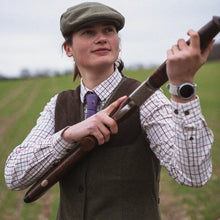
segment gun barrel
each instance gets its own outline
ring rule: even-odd
[[[59,163],[53,167],[36,183],[27,191],[24,198],[24,202],[29,203],[34,201],[40,197],[51,187],[61,179],[68,171],[72,169],[77,162],[84,158],[86,154],[94,148],[98,144],[95,138],[91,136],[86,136],[88,137],[83,138],[81,142]],[[128,114],[143,103],[153,92],[159,88],[168,81],[166,69],[166,61],[158,67],[156,71],[133,92],[115,112],[111,116],[118,122],[125,119]],[[198,32],[200,36],[200,43],[201,51],[203,51],[215,36],[219,33],[220,29],[220,17],[214,16],[213,19],[200,29]],[[147,90],[146,89],[150,91],[146,95],[142,92]],[[136,101],[140,96],[141,100]]]

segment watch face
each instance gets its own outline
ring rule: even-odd
[[[186,98],[190,98],[194,93],[194,89],[192,85],[186,85],[186,84],[180,88],[179,93],[181,97]]]

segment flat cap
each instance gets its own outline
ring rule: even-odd
[[[119,12],[112,8],[106,5],[96,2],[85,2],[69,8],[61,15],[60,22],[60,29],[64,38],[69,35],[69,34],[74,32],[77,31],[90,23],[92,23],[102,21],[109,21],[113,23],[118,31],[122,29],[124,27],[125,19],[122,14],[119,13]]]

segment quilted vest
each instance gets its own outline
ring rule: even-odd
[[[150,149],[149,144],[142,132],[139,116],[138,108],[129,118],[119,124],[119,131],[117,135],[112,135],[109,142],[101,146],[96,147],[82,160],[59,182],[60,186],[60,201],[57,216],[57,220],[151,220],[160,220],[159,207],[159,189],[160,165],[158,160]],[[76,87],[78,89],[65,91],[58,95],[55,112],[55,130],[58,131],[67,126],[72,125],[81,121],[83,117],[83,108],[80,99],[80,87]],[[123,81],[110,98],[109,103],[124,95],[128,95],[140,84],[138,81],[124,77]]]

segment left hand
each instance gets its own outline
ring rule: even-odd
[[[191,29],[187,33],[190,37],[190,43],[188,46],[185,41],[186,40],[180,39],[178,40],[177,45],[173,45],[171,49],[167,51],[167,73],[170,83],[174,85],[179,85],[186,82],[193,83],[194,81],[194,77],[197,71],[206,61],[211,51],[212,47],[214,43],[214,40],[210,43],[204,51],[205,52],[201,53],[200,48],[200,38],[198,33]]]
[[[101,145],[109,141],[110,137],[111,134],[115,134],[118,132],[118,128],[117,123],[114,119],[109,116],[113,110],[117,109],[120,105],[126,98],[126,96],[123,96],[114,102],[104,109],[98,112],[92,116],[84,120],[69,127],[65,130],[64,131],[62,135],[63,139],[67,141],[68,143],[72,143],[80,141],[83,137],[90,135],[94,136],[97,140],[99,145]]]

